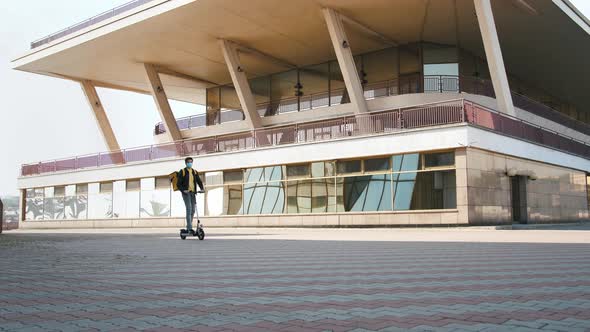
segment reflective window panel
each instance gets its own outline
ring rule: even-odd
[[[289,179],[304,178],[309,178],[310,176],[310,164],[301,164],[299,165],[288,165],[287,168],[287,176]],[[323,169],[323,164],[322,167]]]
[[[284,182],[268,182],[264,183],[255,183],[257,184],[250,183],[244,184],[243,194],[244,198],[243,203],[243,214],[278,214],[283,213],[285,202],[285,193]]]
[[[339,174],[360,173],[362,170],[361,160],[350,160],[346,161],[338,161],[337,164],[337,173]]]
[[[224,186],[224,196],[223,203],[224,201],[223,212],[224,215],[236,215],[241,214],[242,209],[243,193],[243,189],[241,183],[236,185],[228,185]]]
[[[165,217],[169,217],[171,212],[171,189],[156,189],[154,190],[141,190],[141,200],[140,217],[142,218]]]
[[[394,174],[394,210],[420,210],[443,209],[456,209],[456,185],[455,170],[443,171]]]
[[[134,179],[136,180],[118,181],[114,182],[113,207],[113,218],[139,218],[140,212],[140,180]]]
[[[364,172],[370,173],[375,172],[386,172],[391,171],[391,167],[390,165],[391,161],[391,157],[386,157],[382,158],[368,159],[364,160]]]
[[[57,197],[46,197],[44,200],[44,220],[59,220],[65,218],[64,209],[65,197]]]
[[[375,175],[338,178],[336,191],[337,197],[338,211],[342,212],[357,211],[386,211],[392,209],[392,178],[390,174],[385,174],[381,175]]]
[[[135,179],[131,180],[127,180],[126,183],[126,191],[139,191],[140,189],[140,180],[138,179]]]
[[[103,182],[105,183],[100,183],[100,193],[108,193],[113,192],[113,183],[111,182]]]
[[[393,156],[393,172],[404,172],[420,170],[421,166],[420,154],[413,154],[399,155]]]
[[[87,194],[77,194],[79,195],[65,196],[65,219],[78,219],[80,220],[87,219],[88,207],[88,198]]]
[[[209,172],[205,174],[205,182],[206,184],[211,186],[222,185],[223,183],[223,172]]]
[[[223,215],[224,207],[224,186],[208,186],[206,189],[206,214],[209,216],[219,216]]]
[[[43,220],[43,213],[44,193],[44,189],[29,189],[26,191],[25,212],[25,219],[29,221],[39,220]]]
[[[88,184],[77,184],[76,187],[76,194],[81,195],[79,194],[84,194],[84,195],[88,194]]]
[[[270,167],[253,168],[245,170],[245,178],[244,183],[252,183],[272,181],[279,181],[284,179],[284,166],[268,166]]]
[[[223,179],[224,184],[233,183],[242,183],[244,175],[244,172],[241,170],[237,170],[233,171],[224,171],[223,174]]]
[[[167,176],[162,176],[164,177],[157,177],[155,180],[155,188],[159,190],[161,189],[163,190],[167,190],[171,189],[171,185],[170,180]]]
[[[334,176],[335,174],[335,162],[331,161],[327,161],[329,162],[315,162],[311,164],[311,174],[313,178]]]
[[[113,194],[112,190],[113,188],[112,183],[108,183],[100,184],[96,183],[92,183],[88,185],[88,219],[109,219],[113,217]],[[110,192],[106,191],[110,188]],[[103,192],[100,192],[102,188]]]
[[[432,153],[424,155],[424,163],[426,168],[440,167],[449,166],[453,166],[455,163],[455,157],[454,150],[450,152]]]

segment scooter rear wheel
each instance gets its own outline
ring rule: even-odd
[[[186,238],[186,233],[182,231],[184,231],[185,230],[181,230],[180,233],[180,238],[183,240],[187,239]]]

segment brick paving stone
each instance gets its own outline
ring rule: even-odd
[[[181,241],[169,234],[125,235],[90,235],[70,234],[36,235],[7,233],[6,236],[21,242],[19,247],[2,247],[0,283],[0,331],[70,330],[129,331],[139,330],[170,331],[482,331],[590,331],[590,246],[585,244],[518,243],[482,243],[295,241],[286,240],[222,239],[213,236],[204,241]],[[187,264],[185,258],[188,254],[197,264]]]

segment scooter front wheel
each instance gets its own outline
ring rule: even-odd
[[[203,229],[199,228],[197,231],[197,236],[199,240],[204,240],[205,237],[205,233]]]

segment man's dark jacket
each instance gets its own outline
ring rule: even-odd
[[[197,185],[201,191],[205,189],[199,175],[197,171],[193,169],[184,168],[178,172],[178,181],[177,185],[179,190],[182,191],[189,190],[189,175],[190,177],[189,171],[193,172],[194,187],[196,191]]]

